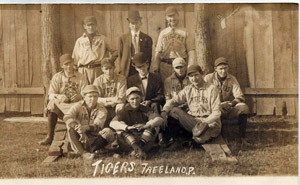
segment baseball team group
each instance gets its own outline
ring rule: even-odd
[[[71,146],[72,152],[84,158],[93,158],[104,150],[109,145],[114,147],[114,151],[125,153],[134,158],[145,159],[154,145],[166,149],[183,140],[195,142],[201,144],[205,143],[221,135],[223,119],[238,119],[240,137],[245,139],[245,132],[247,123],[248,107],[245,103],[244,95],[236,78],[228,73],[229,65],[227,58],[219,57],[214,62],[214,73],[206,74],[196,62],[195,49],[195,40],[193,32],[179,26],[179,14],[177,8],[170,6],[165,11],[167,27],[160,32],[155,50],[155,56],[152,56],[152,48],[153,42],[151,37],[141,31],[142,21],[138,10],[129,10],[128,17],[129,32],[119,37],[117,50],[112,47],[108,39],[97,31],[97,19],[91,15],[83,19],[83,27],[85,31],[76,41],[72,55],[67,53],[60,56],[59,60],[62,71],[57,73],[52,77],[48,93],[48,129],[46,138],[38,142],[42,145],[48,145],[52,143],[58,118],[62,119],[66,124],[68,138]]]

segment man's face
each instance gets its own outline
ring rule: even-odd
[[[88,34],[92,34],[96,32],[97,24],[93,23],[88,23],[83,25],[84,27],[84,28]]]
[[[140,21],[129,21],[129,27],[132,32],[136,32],[139,31],[140,28],[142,24],[143,23],[139,20]]]
[[[131,94],[127,97],[127,101],[128,101],[131,107],[135,109],[139,107],[142,100],[141,96],[137,93],[133,93]]]
[[[203,75],[199,73],[201,72],[194,72],[190,74],[189,73],[188,77],[190,81],[192,84],[197,86],[201,85],[203,81],[202,76]]]
[[[186,66],[175,66],[177,67],[173,67],[174,71],[176,74],[176,75],[180,77],[184,77],[186,74]]]
[[[167,14],[166,19],[167,21],[169,26],[172,27],[176,27],[178,25],[179,21],[179,15],[175,13],[176,14],[168,15]]]
[[[228,72],[228,65],[220,64],[222,65],[217,65],[219,66],[215,67],[215,70],[221,78],[225,78],[227,76]]]
[[[114,67],[112,66],[104,66],[101,68],[105,76],[110,77],[112,77],[114,73]]]
[[[149,63],[148,62],[144,64],[141,66],[137,66],[139,67],[135,66],[135,68],[138,72],[140,75],[140,76],[144,76],[148,75],[149,71],[148,72]]]
[[[65,74],[70,75],[72,75],[74,72],[74,66],[73,62],[69,62],[65,64],[64,64],[61,66]]]
[[[92,93],[87,93],[84,98],[84,100],[85,102],[88,107],[88,108],[92,108],[96,106],[98,98],[98,93],[94,92],[90,92]]]

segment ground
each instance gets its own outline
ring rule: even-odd
[[[228,124],[224,125],[224,131],[223,135],[234,156],[238,158],[238,163],[213,162],[208,154],[198,145],[180,147],[175,151],[163,152],[156,150],[150,153],[148,159],[144,161],[132,160],[124,156],[121,158],[115,158],[111,156],[101,157],[89,163],[83,162],[82,158],[68,158],[64,157],[53,163],[47,166],[40,164],[47,156],[48,147],[38,145],[37,142],[45,136],[46,128],[46,123],[29,123],[7,122],[3,121],[3,117],[0,118],[0,141],[1,145],[0,158],[1,163],[0,168],[0,178],[33,178],[56,177],[74,177],[78,178],[87,177],[93,177],[95,166],[90,165],[98,160],[102,160],[95,174],[96,177],[142,177],[157,176],[161,177],[180,176],[261,176],[273,175],[277,176],[298,175],[298,123],[296,119],[292,118],[285,119],[270,117],[253,117],[249,119],[246,138],[251,145],[239,144],[237,135],[238,129],[236,124]],[[162,173],[159,172],[160,167]]]

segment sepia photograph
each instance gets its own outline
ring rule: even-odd
[[[194,178],[204,178],[206,183],[217,178],[228,178],[283,177],[292,184],[297,183],[298,171],[298,77],[299,4],[295,3],[224,3],[114,4],[0,4],[0,144],[0,180],[29,179],[54,179],[65,178],[78,179],[87,178],[91,180],[100,178],[119,179],[118,183],[123,184],[131,179],[162,179],[156,183],[168,184],[179,178],[191,184],[198,183]]]

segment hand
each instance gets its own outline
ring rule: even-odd
[[[146,124],[144,125],[143,125],[138,128],[137,127],[138,131],[144,130],[152,127],[151,126],[150,124]]]
[[[207,125],[211,128],[213,128],[217,126],[217,123],[215,122],[211,123],[210,123]]]
[[[146,100],[141,103],[141,104],[145,106],[150,106],[151,102],[150,100]]]
[[[57,98],[59,101],[59,103],[67,103],[69,100],[66,95],[62,95],[64,94],[57,96]]]
[[[139,130],[134,126],[127,126],[126,129],[126,131],[130,131]]]
[[[87,125],[77,125],[79,126],[75,127],[75,130],[80,134],[82,134],[89,130],[89,126]]]
[[[77,102],[82,99],[82,96],[80,94],[76,94],[71,97],[71,102]]]
[[[225,102],[221,102],[222,111],[223,110],[225,110],[227,112],[231,110],[232,106],[231,102],[227,101]]]
[[[80,142],[83,143],[87,143],[88,142],[88,138],[86,134],[84,133],[82,133],[81,137],[79,139]]]

